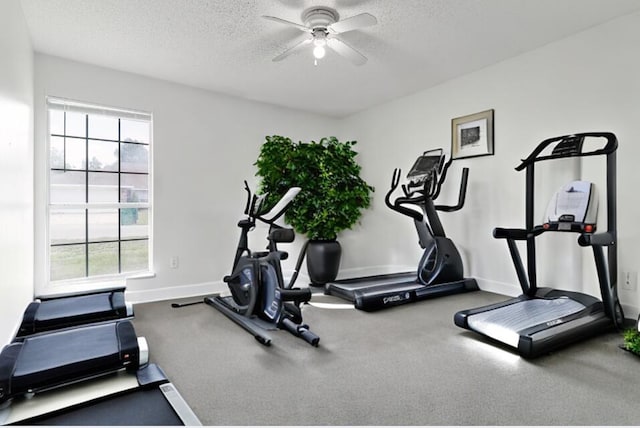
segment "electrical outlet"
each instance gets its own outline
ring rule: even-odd
[[[626,290],[635,291],[637,290],[637,272],[628,271],[624,271],[626,272],[623,272],[622,283],[622,288]]]
[[[179,260],[178,256],[172,256],[170,259],[170,268],[175,269],[177,269],[179,266]]]

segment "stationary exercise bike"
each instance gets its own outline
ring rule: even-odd
[[[263,208],[265,196],[253,195],[245,180],[245,190],[247,194],[247,201],[244,212],[247,216],[238,223],[241,233],[234,260],[231,275],[225,276],[223,280],[228,284],[231,295],[227,296],[206,297],[204,301],[218,310],[250,333],[261,343],[267,346],[271,345],[271,337],[267,334],[267,330],[284,329],[314,346],[318,346],[320,338],[309,330],[308,325],[303,324],[301,306],[312,298],[309,288],[293,289],[305,252],[300,253],[292,279],[285,285],[280,262],[289,256],[286,252],[278,250],[277,244],[294,242],[295,235],[293,229],[280,226],[275,223],[285,212],[301,189],[296,187],[292,188],[268,212]],[[248,243],[248,233],[255,228],[257,220],[269,225],[267,251],[251,252]]]

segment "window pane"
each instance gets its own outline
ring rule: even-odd
[[[118,209],[88,209],[88,238],[90,242],[113,240],[118,240],[119,227],[118,222]]]
[[[101,243],[89,244],[89,276],[115,274],[119,273],[118,270],[118,242],[113,243]]]
[[[55,168],[64,169],[64,137],[50,137],[50,167]]]
[[[141,240],[139,241],[124,241],[121,243],[122,259],[122,272],[130,272],[150,269],[149,268],[148,240]]]
[[[137,172],[148,173],[149,169],[149,145],[138,144],[121,143],[121,172]]]
[[[51,281],[61,281],[149,270],[150,254],[149,243],[151,237],[149,195],[151,165],[150,167],[151,122],[143,119],[146,115],[122,118],[112,109],[109,114],[100,114],[105,110],[98,106],[87,105],[84,113],[82,103],[71,102],[72,111],[59,110],[59,104],[67,102],[57,100],[49,104],[52,108],[48,111],[49,139],[49,193],[48,224],[50,275]],[[126,203],[140,203],[144,208],[130,208]]]
[[[99,115],[89,115],[88,126],[89,124],[89,138],[103,139],[114,140],[118,141],[118,118]]]
[[[118,203],[118,173],[93,173],[89,172],[89,203],[96,203],[105,202],[110,203]]]
[[[50,253],[50,275],[52,281],[85,277],[85,263],[86,249],[84,244],[78,245],[52,246]]]
[[[89,140],[88,149],[89,169],[93,170],[118,171],[118,143],[95,140]]]
[[[66,138],[65,156],[66,168],[69,169],[84,170],[86,167],[86,140],[82,139],[74,138]]]
[[[124,208],[120,210],[121,239],[145,238],[149,238],[148,221],[149,209],[128,208]]]
[[[50,244],[85,243],[85,222],[86,218],[85,214],[85,210],[53,209],[50,211],[49,224]]]
[[[150,140],[150,123],[145,121],[141,121],[126,119],[121,119],[120,125],[121,129],[121,141],[139,142],[149,144]]]
[[[86,202],[86,198],[85,194],[86,188],[86,175],[84,172],[66,171],[52,171],[50,173],[50,200],[52,204],[61,203],[82,203]]]
[[[67,136],[86,137],[86,115],[81,113],[69,112],[65,112],[66,120],[66,124],[65,133]]]
[[[64,112],[61,110],[49,110],[49,124],[50,134],[64,135]]]
[[[148,202],[148,175],[142,174],[121,174],[121,202]]]

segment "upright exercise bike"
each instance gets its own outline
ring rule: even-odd
[[[231,295],[223,296],[207,297],[204,301],[215,308],[250,333],[261,343],[268,346],[272,343],[268,330],[284,329],[314,346],[318,346],[320,338],[309,330],[309,326],[303,323],[301,305],[311,300],[311,291],[307,288],[293,288],[304,254],[300,254],[291,280],[285,285],[280,262],[289,256],[286,252],[278,250],[277,244],[294,242],[295,235],[293,229],[280,226],[275,223],[285,212],[301,189],[296,187],[292,188],[268,212],[264,208],[265,195],[253,195],[245,180],[245,189],[247,193],[247,201],[244,212],[247,216],[238,223],[241,233],[232,268],[232,273],[223,279],[229,287]],[[261,221],[269,226],[267,251],[251,252],[248,243],[248,233],[256,227],[256,221]]]

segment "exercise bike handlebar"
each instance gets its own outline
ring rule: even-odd
[[[247,181],[245,179],[244,181],[245,190],[247,193],[247,199],[244,211],[245,216],[246,215],[251,215],[252,212],[254,212],[257,199],[252,193]]]
[[[256,219],[257,218],[264,222],[268,224],[274,224],[276,220],[282,216],[286,211],[293,200],[302,189],[299,187],[291,187],[282,197],[268,212],[264,213],[260,213],[256,215]]]
[[[293,200],[302,189],[299,187],[291,187],[282,197],[269,211],[263,213],[261,212],[263,203],[266,198],[266,194],[262,195],[257,195],[253,194],[246,180],[244,180],[244,186],[247,193],[247,200],[244,211],[244,214],[268,224],[274,224],[286,211]]]

